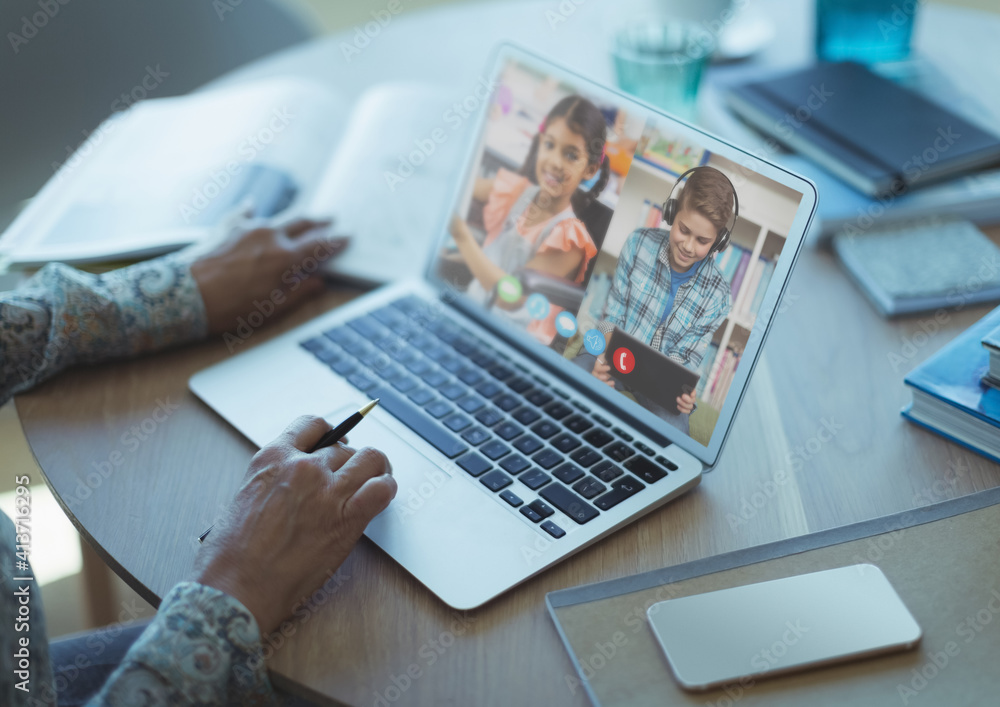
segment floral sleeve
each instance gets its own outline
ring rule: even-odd
[[[72,365],[132,355],[203,337],[207,331],[206,313],[197,285],[183,256],[176,255],[152,260],[101,275],[88,274],[61,264],[49,264],[17,289],[0,293],[0,404]]]
[[[88,703],[89,707],[148,705],[272,705],[276,704],[262,655],[259,629],[254,618],[241,603],[219,590],[192,582],[183,582],[174,587],[164,599],[154,620],[129,650],[121,664],[109,678],[99,693]]]

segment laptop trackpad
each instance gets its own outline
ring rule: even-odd
[[[397,498],[405,498],[415,491],[421,496],[427,497],[451,479],[450,475],[387,427],[378,420],[378,413],[372,413],[348,433],[348,445],[353,448],[372,447],[381,450],[389,460],[398,486]],[[350,405],[323,417],[334,426],[357,410],[358,405]]]
[[[348,434],[351,447],[371,446],[382,450],[391,462],[398,487],[397,495],[387,508],[369,524],[365,534],[448,604],[461,610],[477,606],[496,594],[498,587],[509,585],[526,576],[525,569],[540,569],[549,552],[560,551],[560,547],[546,540],[536,528],[528,527],[498,502],[464,479],[457,479],[376,419],[375,412]],[[351,409],[326,416],[329,421],[343,419]]]

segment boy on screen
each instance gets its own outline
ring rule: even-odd
[[[726,247],[737,201],[733,185],[722,172],[712,167],[704,166],[689,171],[686,182],[677,200],[669,199],[664,209],[664,222],[671,228],[639,228],[629,235],[621,250],[599,328],[608,342],[616,326],[690,369],[697,369],[714,333],[729,314],[732,305],[730,284],[716,265],[713,256]],[[638,391],[633,391],[639,403],[685,433],[689,433],[689,415],[695,406],[694,392],[683,394],[673,401],[651,400]],[[592,375],[614,387],[606,357],[614,353],[606,351],[593,362]]]

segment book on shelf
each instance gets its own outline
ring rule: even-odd
[[[705,400],[714,406],[714,401],[716,397],[718,382],[724,376],[723,371],[728,361],[732,354],[732,350],[728,347],[719,353],[718,358],[718,365],[714,366],[710,373],[710,379],[705,389]]]
[[[713,388],[711,405],[717,409],[721,409],[724,402],[741,357],[741,352],[736,350],[732,347],[727,347],[726,354],[714,383]]]
[[[647,217],[646,226],[650,228],[657,228],[660,226],[662,219],[662,210],[659,204],[651,203],[650,206]]]
[[[354,236],[349,250],[328,264],[328,272],[367,286],[407,276],[423,258],[446,215],[428,204],[445,205],[463,140],[447,130],[432,159],[413,161],[403,179],[400,157],[413,151],[413,140],[439,127],[452,92],[433,84],[401,82],[372,85],[353,105],[322,83],[282,76],[175,97],[144,100],[104,121],[54,175],[0,238],[0,260],[22,267],[40,266],[47,262],[94,263],[154,256],[217,237],[240,205],[252,201],[256,217],[336,216],[338,231]]]
[[[705,391],[709,384],[709,378],[711,373],[712,367],[718,353],[718,344],[713,342],[707,347],[698,370],[699,376],[699,380],[696,389],[696,398],[701,399],[705,399]]]
[[[725,273],[726,266],[733,253],[733,247],[731,246],[726,248],[723,252],[716,257],[715,264],[724,275]]]
[[[728,282],[732,283],[734,277],[739,264],[740,259],[743,249],[738,246],[730,245],[719,257],[717,264],[724,277]]]
[[[705,359],[711,359],[706,367],[703,360],[702,374],[703,378],[699,385],[697,397],[717,409],[721,408],[741,357],[742,351],[733,346],[729,346],[719,355],[718,345],[714,343],[707,348]],[[713,363],[719,359],[719,364],[713,368]]]
[[[746,290],[747,294],[742,301],[740,310],[736,317],[744,320],[749,317],[750,309],[750,304],[759,286],[765,263],[764,259],[759,258],[748,267],[748,275],[746,278]]]
[[[932,218],[912,222],[881,225],[859,235],[839,234],[833,238],[833,249],[843,267],[883,317],[944,308],[961,307],[985,301],[1000,300],[1000,249],[970,222],[959,218]]]
[[[637,228],[659,228],[662,218],[662,207],[658,204],[648,199],[645,199],[639,213],[639,218],[637,224]]]
[[[750,263],[751,253],[745,249],[741,249],[740,259],[733,278],[731,282],[731,294],[734,302],[739,291]]]
[[[776,264],[774,260],[767,259],[764,266],[761,274],[760,281],[756,289],[749,311],[751,318],[755,318],[763,301],[763,298],[774,272]]]
[[[775,262],[760,255],[755,262],[751,262],[753,254],[748,250],[732,243],[717,259],[716,264],[725,279],[730,282],[734,308],[742,286],[748,289],[740,310],[734,310],[730,316],[743,320],[752,319],[756,315],[775,268]]]
[[[911,390],[913,402],[901,411],[907,419],[1000,463],[1000,389],[984,384],[981,378],[989,372],[991,349],[985,341],[994,341],[991,335],[1000,325],[1000,307],[993,310],[908,374],[903,381]]]

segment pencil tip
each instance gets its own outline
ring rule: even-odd
[[[380,398],[376,398],[361,408],[359,411],[362,416],[366,416],[379,402]]]

